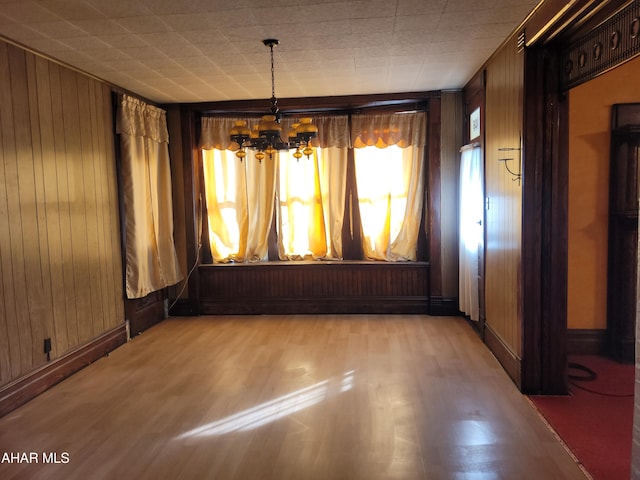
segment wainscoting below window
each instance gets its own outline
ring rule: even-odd
[[[355,261],[325,262],[271,262],[248,264],[226,264],[204,265],[199,267],[200,299],[200,313],[205,315],[226,314],[289,314],[304,313],[308,314],[331,313],[429,313],[429,262],[359,262]]]

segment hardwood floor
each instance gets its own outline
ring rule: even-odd
[[[584,475],[464,320],[460,318],[392,315],[307,315],[303,316],[211,317],[169,318],[0,420],[0,455],[33,454],[38,463],[0,462],[0,479],[278,479],[324,480],[427,479],[584,479]]]

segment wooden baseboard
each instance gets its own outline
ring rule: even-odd
[[[169,312],[168,312],[170,316],[196,316],[200,314],[198,303],[198,301],[187,298],[188,299],[184,299],[170,300],[169,304],[170,304]]]
[[[484,329],[485,339],[485,343],[490,350],[517,386],[519,390],[522,390],[521,371],[521,361],[507,346],[497,334],[493,331],[489,325],[485,324]]]
[[[105,355],[119,346],[127,342],[126,324],[123,324],[103,334],[85,345],[81,346],[0,388],[0,417],[14,410],[76,372]]]
[[[603,355],[607,354],[607,346],[606,329],[569,329],[567,332],[567,354],[580,354]]]
[[[431,296],[429,300],[429,314],[433,316],[459,316],[463,314],[459,311],[458,303],[458,298],[448,298],[436,296]]]
[[[165,309],[165,304],[166,288],[149,294],[145,297],[137,299],[125,299],[125,315],[130,324],[130,336],[133,337],[154,325],[162,321],[166,318]]]
[[[364,298],[343,297],[321,298],[311,296],[307,297],[285,298],[274,298],[267,301],[260,299],[246,299],[241,302],[223,298],[219,299],[206,299],[200,301],[200,314],[205,315],[239,315],[276,314],[373,314],[424,314],[428,312],[428,300],[424,297],[386,297]]]
[[[612,340],[610,338],[608,351],[610,356],[619,362],[624,363],[635,363],[635,340],[626,339],[622,339]]]

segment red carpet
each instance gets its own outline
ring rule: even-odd
[[[569,357],[570,396],[530,396],[533,403],[586,469],[597,480],[628,480],[630,476],[630,468],[633,416],[634,364],[621,364],[608,358],[586,355]]]

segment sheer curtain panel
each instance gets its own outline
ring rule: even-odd
[[[241,162],[232,150],[202,149],[207,219],[209,230],[209,243],[214,262],[252,262],[268,260],[268,238],[273,217],[277,165],[278,159],[276,154],[273,159],[265,158],[261,163],[256,159],[254,152],[248,151],[245,159]]]
[[[481,147],[469,145],[461,148],[459,215],[459,309],[473,320],[479,320],[479,254],[484,242],[483,238],[484,232],[482,224],[484,211],[484,202],[481,155]]]
[[[209,243],[214,262],[254,262],[268,260],[268,239],[273,218],[278,155],[259,161],[255,158],[255,152],[248,150],[246,158],[242,161],[235,156],[236,145],[230,141],[229,132],[237,120],[247,120],[247,118],[231,117],[202,117],[201,122],[200,149],[202,149],[207,219],[209,228]]]
[[[352,116],[352,133],[354,152],[356,181],[362,226],[364,255],[369,259],[391,261],[415,261],[417,257],[417,243],[423,208],[424,188],[424,148],[426,140],[426,114],[422,112],[411,113],[356,115]]]
[[[333,115],[329,116],[313,116],[313,122],[319,127],[318,137],[313,140],[314,152],[308,159],[305,155],[297,161],[290,152],[281,152],[279,158],[279,181],[277,191],[277,203],[278,221],[277,226],[278,254],[280,260],[327,259],[342,259],[342,228],[345,202],[347,154],[349,138],[348,119],[347,115]],[[285,119],[283,132],[287,131],[293,119]]]
[[[321,132],[313,141],[314,155],[296,160],[288,151],[280,151],[271,158],[267,157],[260,162],[255,157],[255,152],[248,149],[246,158],[240,162],[233,150],[238,148],[229,140],[229,131],[236,121],[249,119],[226,117],[202,117],[200,147],[203,153],[203,165],[210,246],[214,262],[231,262],[263,261],[268,259],[268,240],[275,210],[277,221],[278,255],[281,260],[314,259],[340,257],[342,251],[341,242],[342,219],[344,214],[344,181],[349,135],[347,115],[312,117]],[[294,120],[286,117],[282,122],[283,139]]]
[[[116,133],[120,134],[120,146],[122,165],[122,179],[125,215],[125,253],[126,261],[125,272],[126,294],[128,298],[141,298],[153,292],[178,283],[182,278],[174,246],[171,179],[168,144],[168,135],[165,112],[127,95],[122,95],[117,109]]]
[[[317,147],[309,158],[294,159],[291,154],[282,153],[280,157],[280,171],[277,202],[278,206],[278,237],[279,259],[284,260],[317,259],[340,259],[342,255],[342,230],[345,200],[345,182],[347,155],[347,148],[329,147],[323,148]]]

